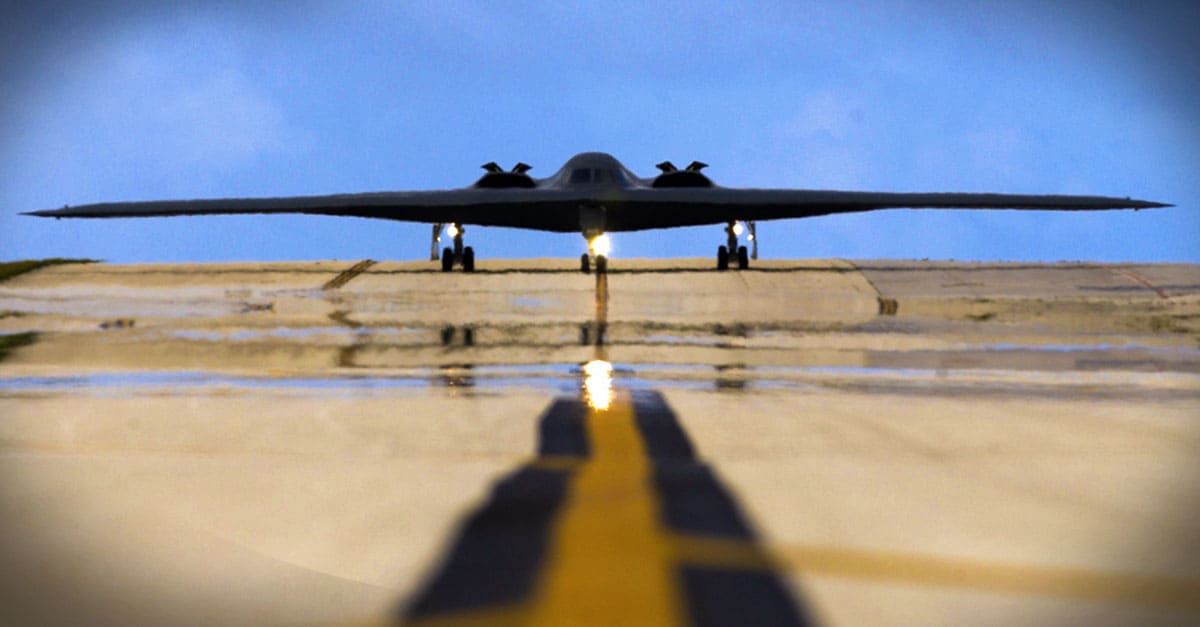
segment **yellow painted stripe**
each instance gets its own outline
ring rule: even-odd
[[[322,290],[331,290],[340,288],[375,264],[376,260],[366,259],[355,264],[337,275],[322,286]]]
[[[701,566],[718,569],[776,571],[777,564],[768,557],[764,550],[751,541],[740,539],[731,539],[681,534],[676,534],[669,537],[673,555],[683,565]]]
[[[622,395],[605,411],[591,410],[586,418],[592,457],[579,470],[554,533],[549,558],[531,603],[529,625],[681,625],[683,613],[682,594],[676,582],[671,548],[658,524],[657,498],[651,486],[649,460],[634,421],[633,405],[627,395]]]
[[[1200,580],[1105,572],[1022,564],[1011,564],[847,548],[796,546],[779,546],[772,552],[795,573],[950,587],[965,587],[1000,592],[1088,600],[1171,606],[1200,610]]]

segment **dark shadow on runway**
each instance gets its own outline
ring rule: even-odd
[[[777,564],[760,545],[758,536],[743,514],[736,499],[713,468],[701,461],[677,416],[660,393],[647,390],[629,394],[632,416],[589,407],[588,397],[556,399],[539,419],[537,457],[495,482],[487,500],[464,519],[434,575],[398,611],[398,619],[416,625],[468,620],[475,624],[517,624],[551,602],[546,581],[563,575],[555,551],[570,551],[569,542],[620,541],[625,517],[604,515],[610,506],[621,512],[621,500],[638,496],[622,492],[619,480],[607,482],[603,498],[612,504],[593,513],[604,518],[587,523],[597,527],[598,537],[579,537],[557,531],[575,501],[596,498],[594,483],[581,480],[582,473],[623,472],[608,466],[593,467],[614,444],[609,437],[592,440],[595,433],[612,427],[597,426],[598,422],[631,419],[649,465],[647,481],[635,484],[648,487],[660,516],[655,524],[655,540],[669,556],[670,593],[684,612],[675,625],[805,625],[813,623],[802,603],[792,596]],[[657,567],[651,555],[628,553],[628,547],[607,545],[600,550],[629,554],[625,566],[630,572]],[[627,617],[629,608],[612,608],[612,618]],[[593,606],[604,605],[604,598],[588,602]]]

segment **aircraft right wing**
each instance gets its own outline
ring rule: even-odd
[[[464,188],[449,190],[380,192],[264,198],[237,198],[139,201],[90,204],[29,212],[24,215],[59,218],[115,218],[266,214],[300,214],[356,217],[427,223],[455,223],[571,232],[579,230],[578,207],[588,198],[561,190]]]

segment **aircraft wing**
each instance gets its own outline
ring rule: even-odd
[[[996,194],[990,193],[900,193],[815,190],[718,188],[649,189],[629,191],[624,207],[609,211],[610,230],[629,230],[724,223],[733,220],[763,220],[810,217],[834,214],[905,208],[946,209],[1084,210],[1137,209],[1172,206],[1167,204],[1126,198],[1095,196]]]
[[[361,217],[421,222],[452,222],[457,215],[475,213],[484,207],[510,205],[527,199],[515,198],[528,190],[485,190],[463,189],[438,191],[381,192],[264,198],[239,198],[143,201],[89,204],[32,212],[25,214],[43,217],[68,218],[164,217],[175,216],[259,214],[302,214]]]
[[[468,188],[455,190],[386,192],[289,197],[150,201],[90,204],[28,213],[36,216],[62,218],[154,217],[229,214],[304,214],[357,217],[429,223],[453,223],[521,228],[561,232],[578,232],[580,207],[603,207],[609,232],[725,223],[734,220],[764,220],[807,217],[894,208],[1079,210],[1147,208],[1169,206],[1159,203],[1115,197],[957,193],[888,193],[814,190],[711,188],[646,188],[600,189],[490,189]]]
[[[591,194],[559,189],[489,189],[465,188],[452,190],[383,192],[266,198],[241,198],[145,201],[89,204],[25,213],[32,216],[62,218],[110,218],[264,214],[301,214],[356,217],[427,223],[455,223],[471,225],[513,227],[560,232],[579,232],[579,206],[601,204],[616,206],[625,204],[624,192]]]

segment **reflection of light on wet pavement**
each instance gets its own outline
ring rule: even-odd
[[[584,396],[587,403],[593,410],[604,411],[608,409],[612,401],[613,390],[612,385],[612,366],[609,362],[600,360],[593,360],[583,366],[584,377]]]

